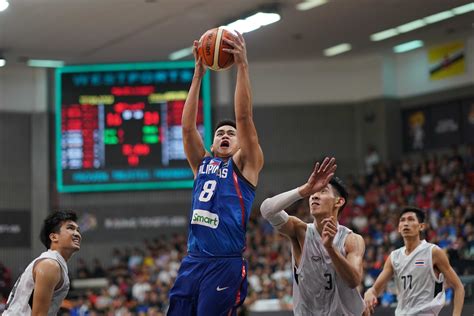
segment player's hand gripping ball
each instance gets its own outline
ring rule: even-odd
[[[217,71],[227,69],[233,65],[234,61],[234,57],[232,53],[227,52],[223,51],[223,48],[227,48],[231,49],[233,48],[222,39],[226,38],[232,40],[235,36],[227,29],[221,26],[221,27],[211,29],[205,32],[201,37],[199,41],[198,49],[198,53],[201,57],[205,65],[211,69]]]

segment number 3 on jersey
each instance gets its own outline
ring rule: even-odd
[[[199,196],[198,200],[202,202],[207,202],[211,200],[215,190],[217,184],[216,180],[209,180],[204,183],[202,191]]]

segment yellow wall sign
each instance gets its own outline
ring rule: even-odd
[[[444,79],[465,73],[466,69],[465,62],[465,49],[464,42],[452,42],[440,46],[432,47],[428,50],[428,57],[430,69],[430,80],[437,80]]]

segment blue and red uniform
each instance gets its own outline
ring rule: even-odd
[[[170,292],[170,306],[167,315],[233,315],[237,307],[243,303],[247,293],[247,264],[241,253],[245,250],[246,238],[246,229],[255,195],[255,187],[243,177],[232,159],[226,160],[214,157],[205,157],[199,167],[194,183],[188,242],[188,254],[182,261],[175,284]]]

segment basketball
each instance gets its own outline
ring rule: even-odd
[[[232,35],[230,31],[221,26],[221,27],[211,29],[205,32],[201,37],[199,41],[198,49],[198,53],[201,57],[205,65],[206,65],[211,69],[217,71],[223,70],[231,67],[234,62],[233,54],[223,51],[223,48],[232,48],[231,46],[224,42],[224,38],[232,39],[234,35]]]

